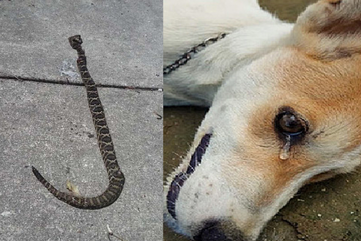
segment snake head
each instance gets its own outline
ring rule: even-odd
[[[68,38],[69,40],[69,42],[72,48],[75,49],[79,48],[80,46],[83,42],[80,35],[75,35],[73,36],[72,36]]]

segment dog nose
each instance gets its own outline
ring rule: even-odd
[[[220,222],[213,222],[209,223],[209,221],[205,226],[199,233],[198,235],[193,237],[194,240],[199,241],[245,241],[247,240],[243,238],[245,237],[237,231],[238,235],[235,235],[235,232],[232,232],[232,237],[229,237],[227,233],[228,233],[227,226],[229,225],[225,225]]]
[[[213,225],[208,225],[200,231],[199,235],[195,236],[194,239],[194,240],[199,241],[231,241],[229,238],[228,240],[226,236],[224,233],[217,224],[211,224]]]
[[[246,241],[243,234],[238,230],[236,230],[234,225],[233,222],[230,226],[230,222],[207,222],[204,228],[200,231],[198,235],[197,235],[192,238],[196,241]]]

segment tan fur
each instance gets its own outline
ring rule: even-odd
[[[295,25],[287,32],[288,26],[275,37],[277,45],[267,43],[267,51],[257,49],[248,64],[243,63],[222,73],[223,79],[216,81],[221,85],[212,99],[212,105],[196,135],[191,149],[183,162],[168,180],[173,180],[174,176],[187,168],[190,158],[205,133],[212,133],[209,146],[202,159],[202,163],[187,180],[181,189],[177,198],[175,208],[177,219],[165,215],[168,222],[174,226],[177,231],[191,237],[200,233],[205,223],[216,220],[223,234],[233,237],[236,229],[245,236],[243,240],[256,240],[265,223],[305,184],[327,179],[337,174],[349,172],[361,163],[361,0],[321,0],[306,9],[299,17]],[[280,158],[286,141],[274,123],[282,107],[290,107],[296,112],[297,116],[307,123],[307,130],[300,140],[290,145],[289,158]],[[227,58],[206,62],[207,52],[222,54],[210,48],[198,56],[197,69],[212,66],[213,62],[223,63]],[[220,42],[211,47],[217,50],[242,43],[242,39],[238,39],[231,34],[223,40],[228,42],[226,47]],[[196,86],[204,76],[201,71],[194,71],[191,77]],[[177,76],[183,76],[181,70],[172,76],[175,81]],[[208,103],[213,94],[206,96]],[[242,57],[243,49],[236,53]]]
[[[361,45],[358,43],[361,35],[361,19],[360,2],[356,0],[322,0],[309,6],[304,13],[300,15],[294,28],[292,37],[293,37],[294,44],[306,53],[316,58],[329,61],[334,59],[348,57],[355,53],[361,53]]]
[[[280,75],[280,82],[274,100],[270,100],[268,104],[255,110],[249,122],[249,133],[247,137],[249,145],[244,148],[248,153],[242,157],[265,160],[255,167],[261,174],[269,177],[269,190],[261,190],[264,197],[260,198],[259,205],[265,205],[279,194],[296,175],[301,173],[313,166],[317,166],[320,161],[328,162],[322,158],[325,150],[334,149],[336,155],[341,156],[359,146],[361,141],[361,56],[357,55],[347,58],[343,58],[330,62],[324,62],[313,59],[298,50],[292,50],[288,58],[284,57],[275,62],[276,67],[269,70],[268,74]],[[306,139],[299,145],[292,146],[290,158],[282,161],[279,156],[284,143],[280,141],[275,132],[272,123],[278,107],[283,106],[292,106],[298,113],[302,113],[311,125]],[[315,181],[336,175],[331,172],[312,180]],[[325,148],[316,148],[323,145]],[[337,126],[332,125],[337,122]]]

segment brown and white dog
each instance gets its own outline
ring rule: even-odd
[[[169,176],[165,191],[165,220],[175,231],[197,240],[256,240],[264,226],[291,198],[305,184],[326,179],[340,173],[350,172],[361,163],[361,0],[322,0],[308,7],[299,17],[295,24],[284,23],[260,8],[256,0],[164,0],[164,65],[168,66],[192,47],[207,39],[226,33],[226,37],[205,48],[184,65],[164,77],[164,105],[194,105],[211,106],[198,131],[188,155],[177,169]]]

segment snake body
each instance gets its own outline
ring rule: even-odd
[[[76,50],[78,55],[77,66],[86,89],[89,106],[96,132],[98,143],[102,158],[108,174],[109,184],[106,190],[101,195],[94,197],[83,197],[69,193],[59,191],[44,178],[34,166],[32,170],[37,179],[58,199],[74,207],[82,209],[98,209],[106,207],[110,205],[116,201],[121,193],[124,185],[125,179],[124,175],[121,170],[116,159],[116,155],[108,126],[106,122],[103,106],[102,106],[94,80],[91,77],[87,69],[85,51],[81,48],[82,40],[80,35],[76,35],[69,38],[69,41],[72,48]]]

